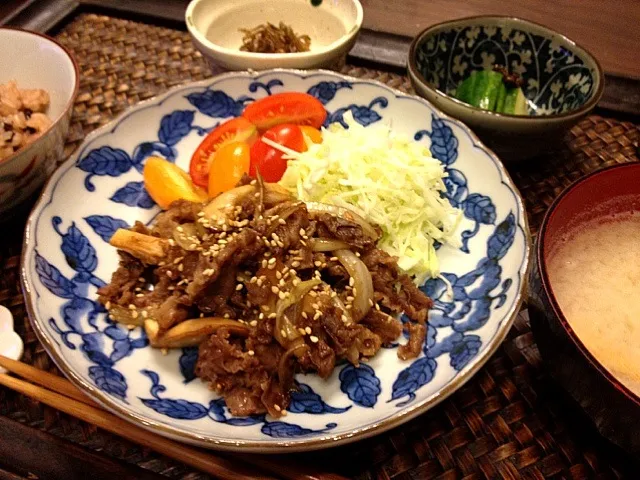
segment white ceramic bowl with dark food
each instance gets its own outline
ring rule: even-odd
[[[478,16],[445,22],[429,27],[416,36],[411,45],[408,61],[408,73],[416,92],[430,101],[440,109],[471,127],[484,143],[496,152],[504,161],[528,160],[559,144],[567,131],[594,108],[602,95],[604,87],[603,71],[595,57],[567,37],[546,27],[522,19],[502,16]],[[509,71],[519,74],[524,81],[523,92],[528,100],[530,115],[512,115],[493,112],[474,107],[455,98],[455,91],[459,84],[474,71],[490,68],[496,64],[506,66]]]
[[[595,354],[580,337],[561,309],[557,288],[550,273],[550,257],[565,240],[567,233],[583,226],[592,219],[607,215],[618,215],[630,211],[640,211],[640,163],[629,163],[600,170],[580,179],[560,194],[546,213],[536,243],[535,264],[530,273],[529,311],[532,329],[542,357],[551,375],[585,413],[604,437],[636,456],[640,456],[640,397],[629,388],[605,366],[607,361]],[[611,329],[614,322],[623,321],[613,310],[604,323],[603,329]],[[601,282],[609,282],[618,272],[612,271]]]
[[[363,21],[363,10],[359,0],[280,0],[276,1],[254,0],[192,0],[185,13],[186,25],[195,46],[203,55],[216,73],[222,70],[262,70],[274,68],[291,68],[304,69],[330,67],[337,64],[353,46]],[[239,29],[250,29],[268,22],[277,25],[282,22],[291,27],[297,35],[309,35],[311,40],[310,51],[295,53],[256,53],[240,51],[243,34]]]
[[[37,33],[16,29],[2,27],[0,31],[0,85],[15,79],[19,88],[37,88],[46,90],[50,97],[50,103],[47,113],[53,124],[38,139],[17,151],[11,156],[0,161],[0,221],[6,219],[16,207],[32,196],[36,190],[40,188],[56,167],[57,161],[62,158],[74,101],[77,95],[79,86],[79,71],[75,61],[67,49],[49,37]]]

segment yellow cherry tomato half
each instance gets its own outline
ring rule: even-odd
[[[244,142],[231,142],[220,147],[214,154],[210,165],[208,191],[210,197],[214,197],[222,193],[235,187],[245,173],[249,173],[250,163],[250,145]]]
[[[184,171],[174,164],[162,158],[156,157],[149,157],[146,161],[143,172],[144,186],[151,197],[162,209],[167,209],[171,203],[177,200],[182,199],[194,202],[203,202],[207,200],[206,192],[193,184],[189,175]]]
[[[317,144],[322,142],[322,134],[320,130],[310,126],[300,126],[304,136],[308,138],[312,142]]]

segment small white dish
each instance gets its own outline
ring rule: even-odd
[[[294,68],[305,69],[331,66],[350,50],[362,25],[363,19],[363,10],[359,0],[281,0],[270,2],[262,0],[193,0],[187,8],[185,18],[187,27],[194,44],[207,60],[213,69],[242,70],[262,70],[274,68]],[[309,52],[274,54],[245,52],[240,50],[243,35],[240,29],[249,29],[268,22],[277,25],[281,22],[291,26],[298,35],[309,35],[311,43]]]
[[[0,354],[6,357],[14,360],[18,360],[22,357],[24,345],[22,339],[14,330],[14,326],[12,314],[7,308],[0,306]],[[6,373],[6,370],[0,367],[0,373]]]
[[[53,124],[36,140],[0,162],[0,220],[5,219],[15,207],[26,200],[39,188],[55,169],[64,152],[64,144],[68,131],[74,103],[79,87],[79,71],[75,61],[67,49],[49,37],[37,33],[2,26],[0,30],[0,85],[15,79],[20,88],[42,88],[50,94],[50,105],[47,113]]]

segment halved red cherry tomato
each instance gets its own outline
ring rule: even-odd
[[[276,182],[280,180],[287,167],[287,160],[282,158],[283,154],[282,152],[262,141],[262,138],[266,138],[285,147],[298,152],[302,151],[306,146],[304,142],[304,138],[300,127],[292,124],[283,124],[272,128],[266,131],[261,139],[256,142],[251,148],[251,160],[250,175],[255,177],[258,171],[266,182]]]
[[[208,134],[198,147],[192,156],[189,171],[194,184],[202,187],[207,188],[208,184],[209,170],[213,155],[216,151],[224,145],[234,142],[244,142],[250,145],[258,139],[258,134],[256,126],[252,124],[245,118],[241,117],[237,117],[221,124]]]
[[[324,107],[320,101],[307,93],[295,92],[289,92],[270,95],[248,105],[243,112],[243,116],[258,128],[261,132],[279,124],[290,123],[300,125],[308,125],[319,129],[326,119],[327,113]]]
[[[214,155],[210,165],[208,191],[210,198],[222,193],[235,187],[245,173],[249,173],[250,161],[250,148],[248,144],[244,142],[233,142],[221,146]]]

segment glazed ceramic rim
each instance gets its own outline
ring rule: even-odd
[[[185,20],[189,33],[197,39],[202,45],[216,54],[249,60],[265,60],[314,59],[319,59],[329,53],[340,49],[349,43],[357,34],[362,27],[363,19],[363,9],[359,0],[349,0],[356,7],[356,17],[353,26],[344,34],[329,44],[317,50],[305,52],[285,53],[276,53],[272,54],[266,53],[245,52],[238,49],[233,49],[221,46],[209,40],[195,25],[193,13],[197,5],[207,0],[192,0],[187,7],[185,15]]]
[[[539,233],[535,255],[542,286],[553,308],[553,312],[568,336],[583,356],[612,386],[624,394],[637,405],[640,406],[640,397],[629,389],[604,367],[579,338],[565,317],[559,305],[553,292],[552,284],[549,278],[544,252],[546,234],[551,218],[558,209],[565,197],[575,189],[597,176],[613,170],[629,168],[640,170],[640,162],[630,162],[603,168],[590,173],[582,177],[563,190],[550,206],[543,219]]]
[[[380,87],[399,98],[411,98],[429,106],[442,118],[458,126],[469,136],[475,148],[479,148],[488,154],[495,163],[503,183],[513,190],[524,236],[524,254],[523,267],[520,273],[522,281],[511,309],[505,314],[490,344],[446,386],[423,400],[388,418],[361,428],[338,434],[328,434],[297,441],[252,441],[227,439],[221,440],[183,431],[179,428],[166,426],[125,408],[117,403],[109,396],[77,375],[67,366],[63,355],[57,353],[52,340],[43,330],[36,318],[36,310],[31,288],[27,280],[28,260],[26,254],[32,242],[33,227],[38,218],[36,214],[47,200],[46,196],[54,183],[63,173],[63,166],[73,160],[72,156],[51,176],[33,208],[26,223],[21,260],[21,279],[27,312],[32,326],[38,339],[57,366],[69,380],[107,410],[128,421],[152,432],[198,446],[220,450],[260,453],[286,453],[315,450],[336,446],[371,437],[396,427],[431,409],[448,397],[470,380],[495,352],[502,343],[521,308],[531,265],[532,245],[528,221],[523,199],[505,167],[495,154],[483,144],[467,126],[443,113],[423,98],[401,92],[378,81],[358,78],[323,69],[306,70],[278,68],[257,72],[249,71],[229,72],[196,82],[187,83],[174,87],[162,94],[136,104],[105,125],[93,131],[85,138],[80,147],[110,131],[125,117],[142,107],[158,103],[181,89],[205,86],[230,78],[239,77],[254,79],[275,74],[291,74],[303,78],[316,75],[325,75],[342,78],[347,81],[370,84]]]
[[[53,38],[41,33],[27,30],[17,27],[1,26],[0,30],[12,31],[35,36],[40,37],[52,43],[61,50],[70,60],[73,66],[74,72],[74,88],[72,93],[63,110],[44,133],[33,142],[15,152],[10,156],[0,160],[0,166],[8,163],[14,160],[23,154],[32,150],[45,141],[46,136],[52,131],[69,112],[73,107],[79,91],[80,81],[80,74],[79,67],[74,57],[68,49]]]
[[[489,15],[480,15],[461,18],[438,23],[423,30],[414,38],[410,46],[408,57],[408,70],[411,78],[431,93],[479,115],[484,115],[490,118],[507,119],[523,123],[532,121],[537,122],[548,120],[560,120],[578,117],[587,113],[594,108],[604,93],[604,72],[597,58],[588,50],[566,36],[541,24],[513,16]],[[510,21],[524,27],[537,29],[543,31],[548,35],[556,37],[581,52],[595,64],[598,77],[598,89],[592,93],[591,97],[585,104],[574,110],[562,113],[543,115],[518,115],[493,112],[472,106],[453,97],[438,89],[431,86],[417,68],[416,61],[416,51],[418,46],[426,36],[446,27],[452,27],[470,22],[464,26],[473,26],[477,23],[488,20],[496,23]]]

